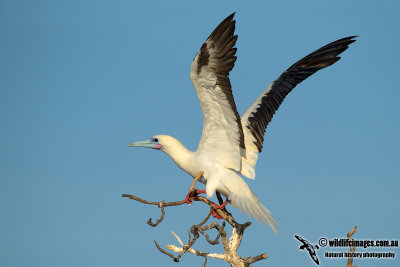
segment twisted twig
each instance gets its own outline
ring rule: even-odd
[[[159,219],[154,223],[152,222],[152,218],[149,218],[147,222],[150,226],[155,227],[164,219],[165,215],[164,207],[182,205],[186,203],[185,200],[178,201],[172,202],[166,202],[162,201],[160,202],[156,202],[144,200],[136,196],[129,194],[122,194],[122,197],[128,197],[128,198],[145,204],[156,205],[161,209],[161,215]]]
[[[166,248],[171,251],[179,253],[177,256],[160,247],[158,243],[154,240],[155,245],[160,252],[170,257],[173,261],[178,262],[183,255],[187,252],[206,258],[202,266],[205,267],[208,257],[220,259],[229,263],[233,266],[249,266],[253,263],[267,258],[267,254],[261,254],[257,256],[244,258],[240,257],[237,253],[238,248],[241,242],[243,235],[245,229],[252,224],[249,222],[242,224],[237,223],[229,212],[225,209],[215,209],[215,203],[204,197],[198,196],[197,191],[199,189],[191,187],[193,189],[191,195],[191,200],[203,202],[209,206],[210,210],[205,218],[199,223],[192,226],[188,232],[188,241],[185,245],[176,233],[171,232],[182,247],[178,247],[174,245],[167,245]],[[165,218],[165,212],[164,208],[170,206],[177,206],[186,204],[185,200],[170,202],[160,201],[162,202],[156,202],[144,200],[136,196],[129,194],[123,194],[122,196],[145,204],[156,205],[161,209],[161,216],[154,224],[151,218],[146,222],[151,226],[155,227]],[[221,239],[225,254],[211,253],[201,251],[193,249],[193,246],[200,236],[200,234],[203,235],[209,244],[214,245],[219,244],[219,239]],[[224,221],[221,225],[217,222],[205,225],[214,212],[218,214]],[[228,240],[227,234],[225,230],[225,221],[229,223],[233,227],[232,234]],[[212,229],[216,229],[218,233],[213,241],[206,232]],[[219,202],[222,202],[222,198],[218,197]]]
[[[152,205],[157,205],[161,210],[162,215],[161,216],[156,222],[157,223],[152,223],[152,219],[151,218],[146,222],[150,225],[154,227],[158,225],[163,219],[165,215],[164,208],[164,207],[173,206],[177,206],[186,204],[185,200],[178,201],[172,202],[166,202],[162,201],[160,202],[156,202],[144,200],[134,195],[130,194],[122,194],[122,197],[126,197],[130,199],[135,200],[142,203]],[[236,223],[231,214],[226,211],[226,209],[215,209],[215,203],[208,199],[204,197],[196,195],[196,192],[197,188],[194,188],[193,191],[195,196],[192,201],[200,201],[205,203],[218,214],[221,218],[225,220],[233,226],[238,223]]]

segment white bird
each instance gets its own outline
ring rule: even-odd
[[[237,38],[234,34],[235,22],[233,13],[220,23],[203,44],[191,64],[190,76],[200,102],[204,119],[202,136],[197,151],[190,151],[179,141],[173,137],[165,135],[156,135],[147,140],[128,144],[128,146],[147,147],[165,152],[180,168],[193,177],[203,172],[199,181],[205,184],[207,197],[212,197],[216,191],[225,196],[231,205],[250,216],[262,221],[271,226],[276,233],[276,222],[267,208],[263,206],[244,180],[241,175],[251,179],[255,179],[255,168],[259,153],[262,151],[265,131],[275,112],[289,92],[298,84],[319,70],[331,65],[340,59],[339,54],[346,50],[356,36],[347,37],[331,43],[313,52],[291,66],[263,91],[256,100],[240,118],[232,93],[229,73],[232,69],[236,60],[236,48],[234,48]]]

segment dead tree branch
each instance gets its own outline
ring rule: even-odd
[[[152,218],[149,218],[149,220],[147,222],[150,226],[155,227],[164,219],[165,214],[164,207],[182,205],[186,203],[185,200],[178,201],[172,202],[163,202],[165,201],[157,202],[147,201],[140,198],[136,196],[129,194],[122,194],[122,197],[126,197],[130,199],[135,200],[142,203],[152,205],[157,205],[161,210],[161,217],[155,222],[157,223],[152,223]]]
[[[166,250],[160,247],[158,243],[154,241],[156,246],[159,251],[168,256],[175,262],[179,262],[180,258],[187,252],[198,256],[204,257],[203,267],[207,264],[207,258],[214,258],[226,261],[233,266],[248,267],[253,263],[268,258],[267,254],[261,254],[257,256],[243,258],[238,255],[237,252],[242,240],[245,229],[251,225],[250,221],[243,224],[237,223],[229,212],[225,208],[221,209],[215,203],[204,197],[197,195],[198,188],[193,188],[190,195],[192,201],[199,201],[208,205],[210,210],[205,218],[201,222],[190,227],[188,234],[188,242],[185,244],[178,235],[173,232],[172,233],[180,246],[172,245],[167,245]],[[170,202],[156,202],[144,200],[136,196],[128,194],[124,194],[121,196],[146,204],[158,206],[161,210],[161,217],[153,224],[151,217],[147,222],[150,226],[155,227],[165,218],[165,212],[164,208],[170,206],[177,206],[186,204],[185,200]],[[221,239],[224,250],[224,254],[200,251],[193,248],[195,242],[199,239],[202,234],[208,243],[212,245],[218,245]],[[217,222],[206,224],[211,216],[222,218],[224,220],[221,225]],[[232,226],[232,232],[228,240],[226,229],[225,231],[226,222]],[[215,229],[217,232],[215,239],[211,238],[207,232],[213,229]],[[222,199],[219,195],[218,199],[221,205]],[[176,257],[171,252],[179,253]]]
[[[352,240],[352,237],[355,232],[357,228],[357,226],[355,226],[347,235],[348,240]],[[347,267],[358,267],[354,265],[352,265],[353,261],[353,257],[349,257],[347,263]],[[350,255],[353,255],[355,251],[355,246],[351,246],[350,249]]]

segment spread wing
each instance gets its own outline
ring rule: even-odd
[[[229,73],[232,69],[236,60],[236,48],[234,48],[237,38],[234,34],[235,26],[234,14],[230,14],[225,20],[221,22],[204,43],[195,57],[191,66],[190,76],[196,90],[202,110],[204,119],[202,136],[200,142],[197,152],[201,154],[208,154],[219,163],[225,167],[240,171],[241,165],[241,148],[244,149],[244,137],[240,117],[237,111],[232,92],[229,77]]]
[[[313,52],[300,60],[291,66],[263,91],[257,99],[248,109],[241,118],[246,150],[245,155],[242,159],[242,168],[241,172],[243,175],[253,179],[255,178],[255,173],[254,169],[258,158],[258,153],[262,152],[264,138],[264,134],[269,123],[285,98],[297,85],[316,72],[337,62],[340,58],[338,55],[345,51],[351,43],[355,42],[355,36],[351,36],[333,42]]]

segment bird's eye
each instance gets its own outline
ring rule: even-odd
[[[154,138],[153,141],[157,143],[159,141],[158,138]]]

